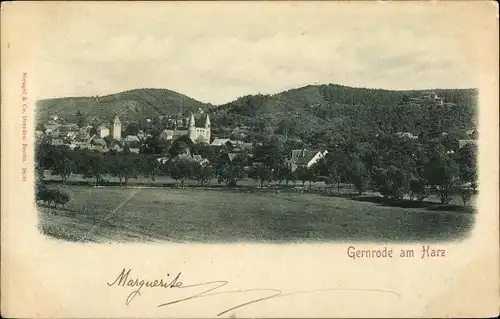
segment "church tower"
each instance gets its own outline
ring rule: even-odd
[[[207,139],[207,143],[210,144],[211,134],[211,125],[209,117],[209,115],[207,112],[205,123],[205,138]]]
[[[189,121],[188,132],[188,136],[194,143],[196,139],[197,138],[196,133],[195,121],[194,116],[191,112],[190,120]]]
[[[121,123],[117,115],[116,115],[112,123],[112,137],[115,139],[120,140],[121,138]]]

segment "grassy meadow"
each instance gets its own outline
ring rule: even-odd
[[[50,208],[43,204],[39,205],[40,228],[43,233],[53,238],[79,242],[213,242],[225,243],[238,242],[258,242],[275,243],[365,241],[376,242],[441,241],[458,240],[464,237],[473,226],[475,214],[469,211],[433,210],[426,207],[413,207],[407,208],[386,206],[376,202],[357,200],[347,197],[335,197],[309,193],[264,190],[184,188],[157,188],[66,186],[58,185],[53,187],[62,188],[72,196],[65,208]]]

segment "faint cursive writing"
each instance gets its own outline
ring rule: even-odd
[[[135,289],[126,297],[126,305],[130,304],[136,296],[140,296],[142,287],[153,288],[174,288],[185,289],[205,286],[208,288],[201,292],[185,298],[169,301],[158,305],[157,307],[164,307],[186,301],[215,295],[234,294],[240,294],[252,292],[264,292],[265,296],[250,300],[219,312],[217,316],[222,315],[230,311],[266,300],[288,296],[302,294],[331,291],[351,291],[368,292],[388,294],[399,298],[399,294],[390,290],[358,288],[333,288],[306,290],[284,293],[278,289],[265,288],[218,291],[221,288],[227,285],[229,281],[220,280],[186,285],[181,280],[181,272],[177,273],[173,279],[164,279],[146,280],[129,278],[132,269],[124,269],[112,283],[106,283],[109,286],[131,287]],[[165,277],[171,277],[168,272]]]

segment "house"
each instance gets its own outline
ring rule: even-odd
[[[119,146],[120,145],[115,144],[109,149],[117,152],[122,152],[123,150],[124,149]]]
[[[125,138],[125,142],[129,143],[134,142],[140,142],[139,138],[137,136],[133,135],[129,135]]]
[[[108,146],[107,145],[105,141],[103,139],[99,138],[94,138],[93,140],[92,138],[91,144],[94,145],[104,147],[104,148]]]
[[[160,138],[166,141],[175,139],[181,136],[188,135],[188,131],[186,130],[173,130],[165,129],[160,133],[159,138]]]
[[[443,98],[439,97],[435,92],[424,92],[422,93],[421,93],[420,97],[414,98],[410,98],[409,101],[410,101],[417,104],[433,104],[439,106],[443,106],[444,104]]]
[[[102,125],[102,126],[99,127],[98,130],[99,137],[102,139],[103,138],[110,135],[110,131],[108,127]]]
[[[472,130],[467,130],[466,133],[467,134],[469,138],[467,139],[460,139],[459,142],[459,149],[460,149],[466,145],[468,144],[472,144],[477,146],[478,132],[476,129],[470,129]]]
[[[477,139],[478,137],[478,131],[475,129],[470,129],[472,130],[467,130],[466,132],[467,136],[471,139]]]
[[[228,157],[230,161],[234,161],[232,160],[238,155],[235,153],[228,153]]]
[[[325,157],[328,152],[327,150],[321,151],[315,151],[303,149],[299,150],[292,150],[290,159],[286,160],[285,163],[290,167],[293,172],[299,167],[304,167],[308,168],[318,162],[321,158]]]
[[[138,132],[137,137],[141,140],[145,139],[145,135],[146,136],[144,132],[142,130]]]
[[[75,131],[69,131],[71,132],[67,132],[65,138],[69,140],[74,140],[76,138],[77,134]]]
[[[159,157],[161,158],[157,158],[157,160],[160,164],[164,164],[168,162],[169,160],[169,158],[167,157]]]
[[[48,134],[46,130],[46,134],[52,138],[58,138],[60,135],[59,131],[49,131]]]
[[[209,161],[201,156],[202,155],[193,155],[189,152],[186,153],[177,155],[174,159],[174,161],[182,160],[186,160],[192,162],[198,163],[202,165],[207,164]]]
[[[214,146],[220,146],[224,145],[231,140],[229,139],[225,139],[217,138],[209,145]]]
[[[89,134],[90,133],[84,132],[80,132],[76,134],[75,140],[80,141],[87,141],[91,138]]]
[[[52,139],[51,143],[53,144],[51,145],[59,146],[57,145],[62,145],[64,144],[63,140],[59,139]]]
[[[109,152],[107,148],[100,145],[92,145],[89,149],[103,153]]]
[[[88,142],[74,141],[68,146],[72,149],[78,148],[82,149],[86,149],[91,148],[91,146]]]
[[[465,145],[472,144],[477,146],[475,147],[479,146],[477,144],[477,140],[473,139],[460,139],[459,142],[459,149],[463,148]]]
[[[396,135],[397,137],[402,138],[414,139],[418,139],[418,136],[416,136],[409,132],[397,132]]]

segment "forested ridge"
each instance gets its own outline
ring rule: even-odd
[[[350,139],[370,139],[381,133],[409,132],[415,135],[427,134],[434,137],[444,133],[465,137],[465,131],[475,127],[475,117],[477,105],[477,89],[437,89],[432,91],[445,101],[445,106],[437,106],[433,104],[412,103],[411,99],[419,96],[425,91],[395,91],[376,89],[354,88],[329,84],[331,85],[308,86],[272,95],[248,95],[226,104],[210,109],[212,122],[216,130],[215,134],[223,135],[239,126],[248,126],[253,136],[248,138],[260,139],[271,134],[280,134],[299,139],[311,146],[326,146]]]

